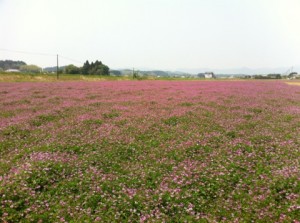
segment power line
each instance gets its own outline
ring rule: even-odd
[[[57,55],[57,54],[44,53],[40,52],[33,52],[25,51],[15,50],[0,48],[0,51],[4,51],[9,52],[25,54],[32,55],[46,56],[57,57]],[[64,59],[78,63],[83,64],[83,62],[81,61],[75,60],[77,59],[72,59],[72,58],[60,55],[58,55],[60,57]]]
[[[78,63],[83,64],[83,62],[77,60],[67,57],[60,55],[59,56],[59,57],[64,59]]]
[[[33,55],[48,56],[57,56],[54,54],[45,53],[35,52],[21,51],[17,50],[13,50],[0,48],[0,51],[12,52],[16,53],[27,54]]]

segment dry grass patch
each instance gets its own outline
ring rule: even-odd
[[[291,85],[296,85],[300,86],[300,82],[285,82],[286,84]]]

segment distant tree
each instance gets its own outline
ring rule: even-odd
[[[81,73],[83,74],[98,75],[109,75],[109,67],[101,62],[102,61],[95,60],[97,61],[89,63],[89,61],[86,61],[81,69]]]
[[[0,60],[0,68],[4,69],[2,70],[13,69],[20,69],[21,66],[26,65],[26,63],[22,61],[5,60],[4,60]]]
[[[91,62],[88,74],[94,74],[95,69],[93,68],[95,67],[94,62]]]
[[[297,75],[297,72],[292,72],[287,76],[290,78],[291,78]]]
[[[95,69],[95,74],[98,75],[109,75],[109,70],[108,66],[104,65],[98,65]]]
[[[89,67],[88,74],[95,75],[109,75],[109,67],[105,65],[100,61],[97,60],[96,62],[92,62]]]
[[[91,62],[89,72],[89,74],[97,74],[97,67],[100,65],[101,61],[100,64],[98,60],[97,59],[95,63],[93,62]]]
[[[76,65],[71,64],[69,65],[64,68],[64,72],[67,74],[80,74],[81,70],[80,68],[75,66]]]
[[[101,75],[109,75],[109,67],[105,65],[101,65],[101,66],[97,68],[96,73],[96,74]]]
[[[4,71],[1,67],[0,70],[0,72],[3,72]]]
[[[24,65],[20,67],[20,71],[26,73],[40,73],[42,69],[39,67],[35,65]]]
[[[133,70],[133,79],[138,79],[139,77],[138,71]]]
[[[81,70],[82,74],[89,74],[90,66],[90,64],[88,60],[84,63],[84,64],[82,68],[82,72]]]

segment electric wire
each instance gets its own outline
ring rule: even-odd
[[[0,51],[2,51],[16,53],[32,55],[47,56],[54,57],[59,56],[59,57],[64,59],[67,60],[81,64],[82,64],[84,63],[80,61],[72,58],[57,54],[53,54],[41,52],[31,52],[27,51],[15,50],[10,49],[0,48]]]

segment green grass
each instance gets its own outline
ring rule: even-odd
[[[56,74],[33,74],[13,73],[0,73],[0,82],[43,82],[64,81],[93,81],[114,80],[130,80],[133,78],[127,77],[108,76],[94,75],[78,75],[72,74],[74,75],[68,74],[60,74],[58,80]],[[0,92],[0,94],[4,94],[7,92]]]
[[[132,76],[109,76],[93,75],[71,74],[59,74],[59,78],[57,80],[57,76],[56,73],[33,74],[21,73],[8,73],[0,72],[0,82],[43,82],[66,81],[100,81],[129,80],[134,80],[138,81],[147,80],[172,80],[176,81],[193,80],[198,81],[196,80],[207,81],[213,81],[210,79],[208,80],[196,78],[191,78],[187,77],[183,78],[179,77],[157,77],[147,76],[136,79],[133,79]],[[4,94],[7,92],[0,92],[0,94]],[[188,105],[182,105],[185,106],[190,106]]]

